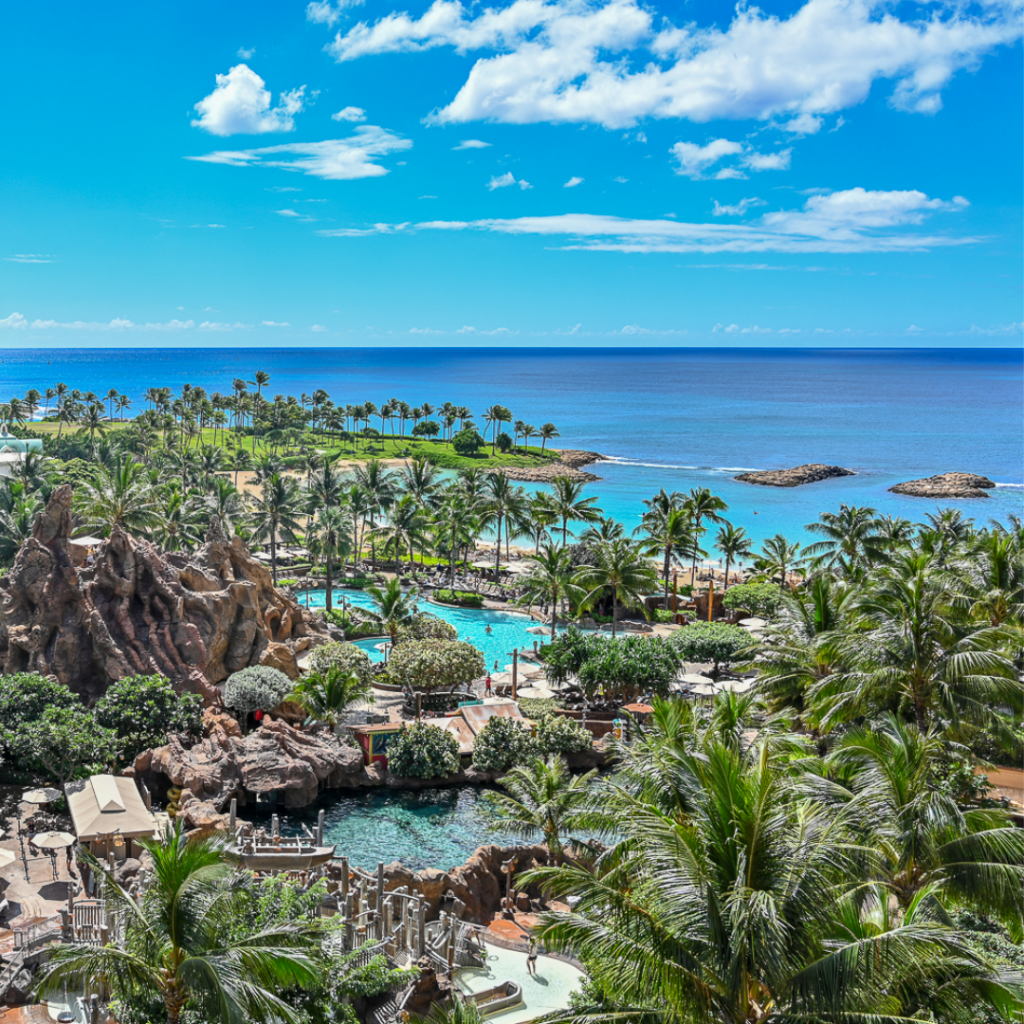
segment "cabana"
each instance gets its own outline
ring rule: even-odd
[[[78,841],[98,857],[117,860],[136,855],[138,849],[132,840],[153,836],[157,829],[156,820],[144,802],[133,779],[109,775],[95,775],[86,780],[69,782],[64,789]]]

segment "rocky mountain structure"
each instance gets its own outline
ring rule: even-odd
[[[976,474],[961,472],[948,472],[929,477],[901,483],[889,488],[890,492],[911,496],[946,499],[953,498],[988,498],[986,491],[995,487],[995,483],[987,477]]]
[[[500,468],[500,472],[514,480],[532,482],[547,482],[557,477],[566,477],[577,482],[591,482],[601,479],[597,475],[584,471],[581,467],[602,460],[603,456],[594,452],[579,450],[561,450],[558,459],[538,467],[522,467],[504,466]]]
[[[765,486],[786,487],[794,487],[823,480],[854,475],[853,471],[838,466],[814,463],[783,470],[770,470],[741,473],[734,478],[739,481]]]
[[[329,638],[327,628],[290,598],[273,587],[270,571],[252,557],[239,537],[228,538],[214,516],[201,549],[193,554],[161,553],[153,545],[118,528],[95,551],[92,565],[76,569],[67,549],[73,526],[71,486],[57,488],[34,524],[33,536],[24,543],[8,575],[0,578],[0,673],[31,672],[51,675],[91,702],[103,694],[112,681],[133,674],[162,674],[182,688],[201,693],[211,704],[220,700],[216,684],[240,668],[267,663],[297,677],[296,653]]]

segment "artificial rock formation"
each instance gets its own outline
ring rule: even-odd
[[[805,464],[791,469],[777,470],[753,471],[739,474],[734,479],[740,481],[764,486],[793,487],[828,479],[853,475],[853,471],[837,466],[822,464]]]
[[[159,674],[215,703],[220,696],[214,685],[241,668],[266,662],[288,670],[294,667],[295,655],[328,634],[302,607],[273,587],[270,571],[250,556],[240,537],[228,538],[213,516],[203,547],[195,555],[167,554],[116,527],[95,552],[92,567],[75,568],[67,550],[72,530],[72,488],[67,484],[54,491],[45,509],[36,518],[32,537],[23,545],[8,576],[0,578],[0,673],[31,672],[51,675],[90,701],[102,695],[112,681],[133,674]]]
[[[141,753],[134,764],[134,772],[158,792],[169,783],[190,794],[186,800],[184,793],[180,805],[188,825],[214,825],[213,817],[223,814],[234,796],[242,807],[254,801],[259,794],[275,792],[282,807],[303,807],[315,800],[321,788],[354,788],[371,781],[363,767],[361,750],[344,743],[327,730],[301,731],[278,719],[266,715],[260,727],[243,737],[236,721],[225,716],[208,716],[204,723],[208,736],[187,750],[176,736],[165,746]]]
[[[946,499],[951,498],[988,498],[986,491],[995,487],[995,483],[987,477],[976,474],[961,472],[949,472],[930,477],[901,483],[888,489],[893,493],[922,497]]]
[[[579,450],[562,450],[557,460],[535,467],[525,467],[503,466],[498,470],[511,479],[530,482],[549,482],[556,477],[566,477],[577,482],[591,482],[601,479],[597,475],[585,471],[580,467],[602,460],[603,456],[595,452]]]

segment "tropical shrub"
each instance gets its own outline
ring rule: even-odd
[[[579,682],[585,693],[592,694],[602,686],[605,694],[629,701],[642,694],[667,695],[678,671],[678,656],[669,642],[659,637],[633,635],[617,640],[595,637],[586,660],[578,671]]]
[[[398,641],[431,639],[442,640],[458,640],[458,631],[454,626],[442,619],[432,615],[421,614],[410,623],[399,627],[397,633]]]
[[[460,766],[458,742],[453,735],[434,725],[423,723],[417,723],[401,732],[390,743],[388,749],[388,770],[397,776],[406,777],[431,778],[448,776],[458,771]]]
[[[518,702],[522,715],[530,720],[537,721],[544,717],[553,713],[556,708],[561,708],[565,706],[565,700],[555,697],[553,698],[519,698]]]
[[[118,747],[118,754],[123,762],[131,762],[140,753],[148,748],[165,745],[170,734],[180,735],[187,746],[201,737],[203,706],[202,697],[192,693],[178,694],[168,678],[156,676],[129,676],[113,682],[93,708],[97,724],[113,731]]]
[[[116,740],[113,732],[97,724],[91,712],[82,705],[70,707],[47,707],[39,719],[25,725],[16,743],[16,752],[22,765],[47,774],[63,786],[76,776],[80,768],[94,769],[104,767],[116,750]]]
[[[309,663],[311,672],[323,674],[333,668],[340,669],[343,673],[354,675],[364,686],[369,687],[373,679],[373,664],[366,652],[350,643],[344,642],[330,642],[314,649],[310,656]]]
[[[388,661],[389,675],[400,685],[407,685],[415,689],[452,689],[465,686],[484,675],[485,667],[482,653],[471,644],[459,641],[427,639],[407,641],[396,646]]]
[[[475,455],[485,444],[483,437],[474,429],[468,427],[456,433],[452,440],[452,446],[457,455],[464,456]]]
[[[512,438],[505,432],[500,432],[496,441],[498,449],[503,453],[509,452],[512,448],[514,443]]]
[[[470,591],[454,590],[446,588],[440,588],[434,592],[434,599],[442,603],[455,604],[470,607],[483,607],[484,601],[482,595]]]
[[[541,646],[540,654],[545,666],[545,674],[549,682],[562,684],[578,674],[582,667],[596,650],[600,640],[592,634],[585,634],[574,626],[570,626],[567,630],[550,643]]]
[[[536,754],[536,745],[530,733],[516,720],[502,716],[493,716],[475,738],[473,756],[473,765],[483,771],[506,771],[518,764],[524,763]]]
[[[8,751],[12,751],[24,726],[39,719],[48,707],[70,708],[81,707],[81,701],[68,687],[52,679],[33,673],[16,673],[11,675],[0,675],[0,742]]]
[[[416,424],[412,430],[412,434],[417,437],[431,438],[438,436],[440,429],[438,422],[427,420]]]
[[[593,743],[593,736],[586,728],[566,715],[550,714],[542,717],[537,726],[536,742],[543,754],[572,754],[591,750]]]
[[[781,592],[776,585],[766,582],[755,582],[736,585],[724,592],[722,600],[723,607],[729,610],[744,610],[755,616],[770,618],[777,614],[782,598]]]
[[[676,632],[669,641],[682,661],[705,663],[709,662],[713,664],[713,672],[717,674],[719,667],[734,660],[739,653],[750,648],[754,642],[750,634],[739,626],[722,623],[703,622],[689,625]]]
[[[276,708],[292,690],[292,681],[283,672],[268,666],[252,666],[241,670],[228,677],[225,687],[224,704],[242,716],[258,710],[270,711]]]

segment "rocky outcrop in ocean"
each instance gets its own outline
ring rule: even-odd
[[[220,700],[215,684],[236,670],[256,664],[271,664],[297,677],[296,654],[328,636],[326,628],[301,606],[273,586],[270,571],[251,556],[239,536],[229,539],[214,516],[201,549],[191,556],[166,553],[116,527],[94,553],[93,566],[76,568],[67,549],[72,530],[72,488],[65,484],[54,491],[45,509],[36,517],[32,536],[23,544],[8,575],[0,578],[0,673],[33,672],[53,676],[89,701],[102,695],[112,681],[133,674],[161,674],[179,686],[201,693],[211,704]]]
[[[499,471],[513,480],[531,482],[548,482],[557,477],[566,477],[577,482],[591,482],[601,479],[597,475],[585,471],[580,468],[600,460],[604,457],[594,452],[579,450],[564,450],[559,453],[559,458],[542,466],[530,467],[520,467],[502,466]]]
[[[905,495],[940,499],[959,498],[988,498],[986,491],[995,487],[995,483],[987,477],[976,474],[961,472],[948,472],[929,477],[901,483],[889,488],[890,492]]]
[[[791,469],[779,470],[754,471],[740,474],[735,477],[736,480],[759,485],[781,487],[794,487],[833,478],[855,475],[852,471],[838,466],[822,464],[806,464]]]

